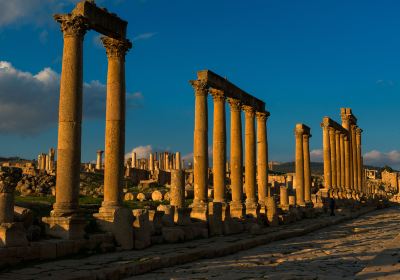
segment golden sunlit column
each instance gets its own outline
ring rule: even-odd
[[[336,155],[336,176],[337,188],[338,190],[342,188],[341,181],[341,161],[340,142],[340,131],[336,130],[335,133],[335,141],[336,149],[335,147],[336,152],[335,157]]]
[[[345,181],[345,150],[344,135],[342,132],[340,135],[340,159],[341,157],[340,164],[341,175],[340,180],[341,184],[340,184],[342,192],[346,190],[345,185],[346,184]]]
[[[295,130],[295,173],[296,199],[296,203],[299,205],[303,205],[305,204],[304,199],[304,166],[303,139],[303,134],[304,132],[302,124],[297,124]]]
[[[331,168],[330,149],[330,144],[329,127],[327,123],[323,122],[322,121],[321,125],[323,132],[323,151],[324,171],[324,186],[326,190],[329,190],[332,186]]]
[[[215,89],[211,89],[210,92],[213,98],[214,104],[214,114],[213,137],[213,175],[214,197],[213,202],[225,202],[225,182],[226,154],[226,127],[225,104],[225,99],[224,92],[220,90]]]
[[[311,175],[310,160],[309,139],[310,137],[311,139],[311,135],[308,130],[303,136],[303,148],[304,168],[304,197],[305,203],[311,203]]]
[[[357,149],[356,136],[356,132],[357,126],[355,125],[351,125],[351,139],[352,145],[352,160],[353,180],[353,189],[358,193],[359,193],[358,178],[357,156]]]
[[[255,154],[256,150],[255,135],[255,126],[254,122],[255,112],[254,108],[250,106],[243,106],[243,110],[245,111],[245,178],[246,200],[246,214],[251,215],[255,217],[258,215],[258,205],[256,195],[256,161]]]
[[[329,129],[330,143],[331,165],[332,183],[332,188],[335,189],[337,188],[337,182],[336,163],[336,133],[334,128],[330,127]]]
[[[232,200],[230,204],[230,208],[231,216],[236,218],[240,218],[244,217],[245,213],[243,205],[243,173],[242,132],[241,109],[241,103],[239,100],[229,98],[228,102],[230,106],[231,122],[231,140],[230,149],[231,177],[231,184]]]
[[[257,124],[257,157],[258,191],[258,203],[261,205],[265,205],[265,198],[267,195],[268,173],[267,168],[268,159],[267,140],[266,123],[269,113],[267,112],[256,112]]]
[[[362,170],[363,170],[362,164],[361,137],[362,129],[358,128],[356,130],[356,137],[357,155],[357,175],[358,189],[361,193],[363,190],[363,174]]]
[[[87,25],[84,18],[80,16],[69,15],[56,15],[55,18],[61,25],[61,29],[64,36],[64,43],[60,84],[59,116],[58,139],[58,148],[57,171],[56,178],[57,182],[56,191],[56,201],[53,206],[52,216],[70,216],[78,211],[81,153],[81,134],[82,112],[83,62],[83,39],[87,29]]]
[[[195,116],[194,139],[194,148],[193,152],[194,154],[193,158],[194,162],[194,198],[192,206],[191,217],[198,220],[207,221],[208,189],[208,114],[207,103],[208,89],[206,83],[198,80],[190,81],[195,91]]]

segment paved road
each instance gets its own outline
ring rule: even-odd
[[[390,244],[390,240],[394,239],[400,231],[400,208],[396,207],[372,212],[357,219],[341,224],[333,226],[302,236],[273,243],[224,257],[215,259],[204,260],[160,270],[140,276],[129,278],[133,280],[146,279],[227,279],[231,280],[242,279],[354,279],[356,273],[360,272],[374,257],[385,249],[385,243]]]

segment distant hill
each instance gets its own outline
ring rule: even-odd
[[[288,173],[294,173],[295,171],[295,163],[293,162],[287,162],[283,163],[275,163],[273,166],[273,171],[277,172]],[[323,162],[312,162],[310,163],[311,167],[311,171],[313,175],[323,175],[324,171],[324,169]],[[381,167],[367,166],[368,165],[364,166],[366,169],[377,170],[380,172],[382,168]]]
[[[18,157],[0,157],[0,163],[3,162],[22,162],[29,161],[29,160]]]

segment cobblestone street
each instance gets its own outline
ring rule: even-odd
[[[400,229],[400,209],[396,207],[383,210],[375,211],[351,221],[322,229],[304,236],[275,242],[221,258],[204,260],[160,270],[140,276],[133,277],[128,279],[227,279],[231,280],[240,279],[354,279],[356,274],[362,270],[378,253],[385,249],[385,244],[396,237]],[[364,276],[364,279],[375,279]]]

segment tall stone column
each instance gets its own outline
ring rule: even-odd
[[[345,175],[346,177],[348,173],[348,181],[345,177],[346,184],[346,188],[352,191],[353,189],[353,172],[352,167],[353,169],[352,160],[352,150],[351,129],[351,120],[350,122],[351,117],[347,114],[346,109],[347,108],[341,108],[341,112],[342,126],[344,128],[348,131],[347,140],[348,144],[348,148],[345,147],[345,150],[349,152],[348,153],[347,157],[345,154],[346,173]]]
[[[224,92],[216,89],[211,89],[210,92],[213,98],[214,104],[214,115],[213,138],[213,175],[214,197],[213,202],[225,202],[225,179],[226,171],[225,173],[226,161],[226,127],[225,104],[225,99]]]
[[[132,156],[131,167],[133,168],[137,168],[137,163],[136,152],[132,151]]]
[[[245,215],[244,211],[243,202],[243,170],[242,137],[241,105],[240,101],[236,99],[227,99],[230,106],[231,124],[231,137],[230,151],[231,173],[231,184],[232,200],[230,204],[231,216],[237,218],[241,218]]]
[[[83,73],[83,42],[84,36],[88,27],[84,18],[80,16],[68,15],[55,15],[56,21],[60,23],[64,38],[61,79],[60,80],[59,119],[58,134],[58,150],[57,171],[56,178],[57,182],[56,193],[56,201],[53,207],[52,216],[66,216],[74,214],[78,211],[79,188],[80,174],[81,146],[82,101]]]
[[[309,139],[311,136],[311,134],[303,134],[303,148],[304,168],[304,197],[305,203],[311,203],[311,175],[310,160]]]
[[[169,153],[165,153],[165,170],[170,170],[170,162]]]
[[[303,140],[303,135],[304,131],[301,124],[297,124],[295,130],[295,150],[296,148],[295,155],[295,175],[296,197],[296,203],[299,205],[305,205],[304,196],[304,163]]]
[[[340,135],[340,158],[341,158],[340,162],[341,178],[340,176],[341,188],[343,192],[345,189],[345,184],[346,186],[345,179],[345,150],[344,135],[342,132]]]
[[[362,166],[362,162],[361,143],[361,137],[362,129],[358,128],[356,130],[356,138],[357,156],[357,176],[358,188],[361,193],[363,190],[363,184],[362,180],[363,174],[362,170],[363,170]]]
[[[258,185],[258,201],[260,205],[265,205],[264,201],[267,196],[268,172],[267,167],[268,169],[268,159],[267,140],[266,123],[269,113],[267,112],[256,112],[257,124],[257,163]]]
[[[358,180],[358,176],[357,157],[357,149],[356,136],[356,132],[357,126],[355,125],[351,125],[352,152],[352,158],[353,180],[353,184],[354,190],[358,193],[359,191]]]
[[[323,151],[324,171],[324,178],[325,184],[324,186],[326,190],[329,190],[332,186],[331,168],[330,149],[330,145],[329,128],[326,123],[321,123],[321,126],[323,130]]]
[[[149,169],[150,171],[154,171],[154,158],[152,153],[150,153],[149,156]]]
[[[176,169],[179,170],[183,169],[182,163],[181,154],[180,152],[176,152]]]
[[[245,179],[246,201],[246,213],[255,217],[257,216],[258,206],[256,195],[256,161],[255,154],[256,150],[255,135],[255,111],[253,107],[249,106],[243,106],[243,110],[245,111]]]
[[[122,204],[122,185],[124,170],[125,134],[125,57],[126,53],[131,47],[130,41],[122,41],[103,36],[102,40],[105,47],[108,59],[107,89],[106,108],[106,124],[105,147],[105,160],[104,183],[104,199],[102,207],[120,207]]]
[[[337,188],[340,189],[342,188],[341,181],[341,160],[340,141],[340,131],[335,131],[335,135],[336,153],[336,176]]]
[[[102,158],[104,151],[100,150],[98,150],[97,153],[96,168],[97,170],[101,170],[103,165],[102,162]]]
[[[208,201],[207,197],[208,193],[208,116],[207,101],[208,89],[206,84],[200,81],[190,81],[195,91],[195,114],[194,137],[194,147],[193,151],[194,153],[193,157],[194,163],[194,197],[191,215],[193,218],[205,221],[207,220],[207,205]]]
[[[122,202],[122,191],[124,172],[125,134],[125,120],[126,106],[125,101],[126,97],[125,80],[125,56],[127,52],[132,46],[128,40],[119,40],[108,37],[101,37],[102,41],[105,48],[108,60],[107,85],[106,110],[105,147],[104,189],[104,199],[98,213],[94,215],[98,220],[100,226],[103,230],[112,232],[118,244],[125,249],[131,249],[133,246],[133,230],[132,228],[133,218],[131,210],[123,207]]]
[[[335,129],[331,127],[329,128],[330,144],[331,164],[332,184],[332,188],[335,189],[337,188],[337,182],[336,163],[336,136]]]

